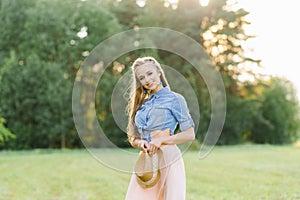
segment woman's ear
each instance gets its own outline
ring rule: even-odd
[[[162,73],[160,69],[156,66],[155,65],[156,71],[159,77],[161,77]]]

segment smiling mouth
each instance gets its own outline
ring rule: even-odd
[[[147,87],[152,87],[153,84],[147,84]]]

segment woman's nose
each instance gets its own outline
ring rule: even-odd
[[[147,75],[145,78],[146,83],[148,83],[149,79],[149,77]]]

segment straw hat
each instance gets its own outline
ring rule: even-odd
[[[151,157],[148,154],[141,151],[139,155],[135,166],[134,171],[136,175],[138,183],[143,187],[151,187],[155,185],[159,180],[161,176],[159,165],[162,152],[160,150]]]

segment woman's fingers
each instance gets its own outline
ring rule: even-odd
[[[150,145],[149,144],[147,141],[144,141],[144,143],[143,147],[146,149],[148,149]]]
[[[151,156],[155,153],[156,153],[159,148],[155,145],[151,143],[150,142],[148,150],[148,154]]]
[[[141,140],[139,144],[139,149],[142,151],[146,153],[149,147],[149,143],[147,141]]]

